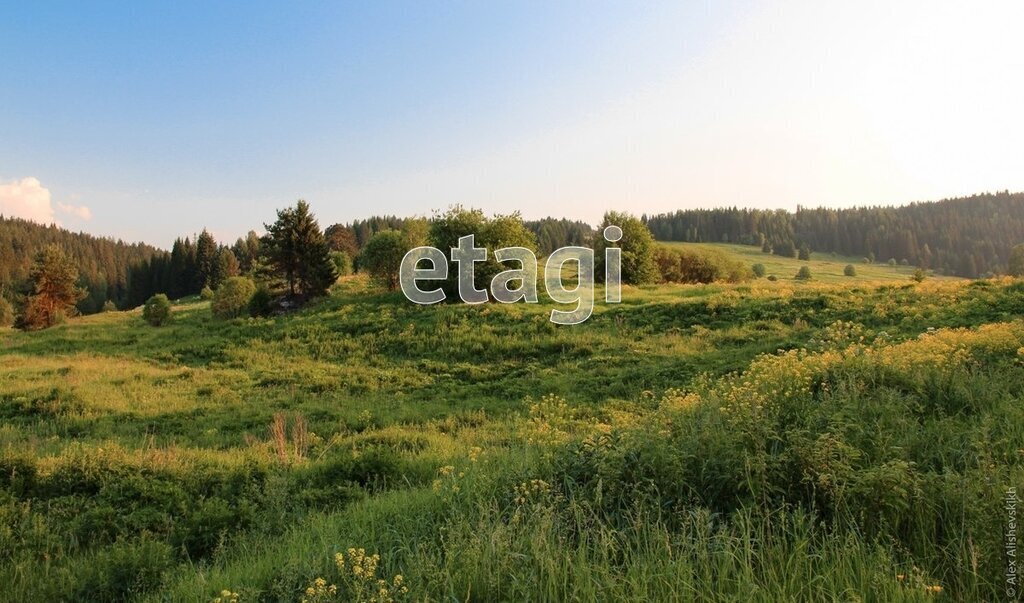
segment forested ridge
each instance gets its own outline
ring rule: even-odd
[[[728,208],[683,210],[643,218],[658,241],[729,242],[763,246],[766,252],[783,250],[784,255],[794,254],[802,245],[816,251],[862,256],[881,262],[892,259],[949,274],[973,278],[1006,271],[1009,252],[1013,246],[1024,241],[1024,193],[1003,192],[892,207],[878,206],[843,209],[799,207],[796,211]]]
[[[795,211],[728,208],[684,210],[641,218],[656,238],[661,241],[726,242],[761,246],[766,253],[803,258],[812,251],[860,256],[870,262],[896,262],[915,265],[941,273],[972,278],[1007,272],[1010,249],[1024,241],[1024,193],[1004,192],[893,207],[878,206],[841,209],[800,207]],[[255,274],[263,270],[261,236],[253,231],[230,246],[218,242],[206,231],[191,238],[178,238],[170,253],[142,243],[131,243],[74,232],[21,219],[0,216],[0,296],[17,305],[29,292],[29,273],[36,253],[52,243],[63,248],[78,270],[80,287],[87,293],[77,304],[78,311],[88,314],[100,311],[108,301],[121,308],[138,306],[155,293],[166,293],[173,298],[199,293],[204,287],[215,287],[225,279],[238,274]],[[426,232],[428,219],[378,216],[326,228],[323,235],[339,266],[359,267],[360,257],[370,238],[383,231]],[[546,218],[521,223],[535,236],[539,253],[547,254],[564,245],[593,245],[595,231],[585,222],[566,219]]]
[[[77,267],[79,275],[79,285],[87,291],[87,296],[77,303],[79,311],[86,313],[98,312],[108,299],[121,307],[126,302],[128,290],[128,274],[132,266],[149,260],[161,252],[153,246],[141,243],[126,243],[120,240],[72,232],[54,225],[43,225],[23,219],[0,216],[0,295],[12,300],[28,292],[24,290],[36,254],[48,245],[55,244],[63,248]]]

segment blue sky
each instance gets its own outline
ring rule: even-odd
[[[1024,10],[1019,2],[966,3],[678,2],[500,2],[249,3],[181,2],[7,2],[0,9],[0,212],[60,222],[65,227],[168,246],[175,236],[207,228],[228,240],[273,219],[273,210],[305,197],[324,225],[380,213],[424,214],[457,202],[495,212],[521,211],[526,217],[567,216],[596,223],[607,208],[649,213],[726,204],[768,207],[904,202],[999,189],[1024,190],[1023,56],[1018,41]]]

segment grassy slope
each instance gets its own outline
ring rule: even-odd
[[[884,263],[866,264],[861,257],[848,257],[816,252],[811,254],[811,261],[804,261],[764,253],[757,247],[752,246],[718,243],[674,243],[661,243],[668,246],[708,248],[725,252],[749,266],[760,263],[766,267],[766,275],[775,275],[781,280],[792,280],[802,266],[810,267],[814,279],[821,282],[834,283],[846,283],[862,281],[880,282],[909,281],[915,270],[913,266],[890,266]],[[857,276],[852,278],[844,276],[844,267],[850,264],[856,268]],[[942,279],[952,277],[932,277]]]
[[[435,540],[444,510],[431,484],[440,468],[482,447],[499,478],[479,490],[495,498],[537,467],[519,432],[519,417],[541,395],[556,394],[589,413],[628,409],[671,388],[686,388],[700,374],[722,375],[745,368],[758,354],[807,345],[837,320],[851,320],[899,339],[944,326],[969,326],[1014,318],[1021,310],[1020,288],[950,282],[876,287],[864,272],[851,292],[819,282],[626,288],[621,306],[602,305],[585,325],[557,329],[546,320],[548,305],[413,307],[398,296],[371,293],[360,279],[349,279],[321,306],[293,315],[264,320],[216,321],[203,301],[176,305],[174,323],[158,330],[145,326],[137,313],[112,313],[82,318],[43,333],[0,332],[0,449],[36,464],[44,499],[73,513],[8,506],[8,520],[18,528],[4,536],[11,552],[0,571],[7,599],[24,600],[41,595],[116,598],[130,580],[117,578],[116,567],[152,564],[166,577],[138,587],[139,592],[162,583],[175,589],[172,597],[202,600],[224,587],[255,588],[272,598],[293,594],[324,568],[328,553],[352,544],[391,553],[386,568],[393,573],[437,563],[416,547]],[[126,496],[119,467],[138,468],[166,480],[166,488],[190,492],[190,502],[158,521],[136,510],[162,498],[141,485]],[[305,458],[279,462],[268,428],[278,412],[304,416],[313,435]],[[466,542],[458,566],[419,578],[432,597],[463,596],[467,583],[503,569],[478,567],[474,578],[454,578],[473,566],[472,542]],[[768,592],[788,592],[824,569],[801,556],[799,543],[787,539],[778,563],[806,563],[804,576]],[[561,588],[549,581],[570,568],[546,567],[523,575],[522,595]],[[848,572],[854,589],[859,572],[885,572],[892,560],[866,547],[863,565]],[[667,578],[656,571],[620,593],[658,593]],[[170,543],[169,551],[117,547],[142,533]],[[480,514],[466,517],[461,537],[503,528]],[[73,491],[63,472],[84,463],[101,467]],[[255,494],[231,485],[254,466],[266,472]],[[253,511],[242,519],[195,501],[233,499],[228,507],[247,506]],[[586,563],[596,585],[608,577],[608,563],[592,557]],[[768,577],[743,574],[742,563],[732,588],[767,583]],[[474,592],[514,593],[513,585],[476,584]],[[656,549],[633,551],[646,566],[661,563]],[[550,526],[536,525],[528,533],[559,539]],[[202,572],[183,562],[182,549],[199,565],[214,564]],[[354,483],[358,492],[335,489],[341,481]],[[681,575],[682,567],[670,564],[658,571]],[[510,560],[518,555],[514,541],[505,543]],[[599,556],[605,545],[577,552]],[[846,543],[818,543],[841,552]],[[697,563],[694,584],[707,568]]]

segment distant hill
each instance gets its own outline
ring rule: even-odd
[[[74,232],[52,225],[47,226],[17,218],[10,218],[0,215],[0,294],[12,299],[27,292],[29,272],[36,252],[53,242],[64,248],[74,261],[80,273],[80,285],[87,289],[89,295],[77,305],[82,313],[98,312],[108,299],[122,307],[127,295],[129,267],[147,260],[162,252],[156,248],[142,243],[131,243]]]
[[[891,259],[936,270],[941,273],[973,278],[990,273],[1006,272],[1009,250],[1024,239],[1024,193],[1011,193],[1007,191],[896,207],[864,207],[848,209],[798,208],[796,212],[731,208],[686,210],[643,218],[655,237],[660,241],[721,242],[771,247],[780,255],[794,255],[802,245],[819,252],[834,252],[846,256],[869,257],[876,262],[885,263]]]

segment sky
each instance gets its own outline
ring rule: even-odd
[[[1024,4],[1018,0],[982,2],[911,1],[531,2],[65,2],[0,0],[0,213],[168,248],[175,237],[208,228],[225,243],[274,219],[274,210],[306,198],[323,226],[377,214],[426,215],[457,203],[496,213],[520,211],[525,218],[569,217],[597,224],[608,209],[650,214],[696,207],[739,206],[770,208],[895,204],[1001,190],[1024,191],[1024,53],[1020,41]]]

